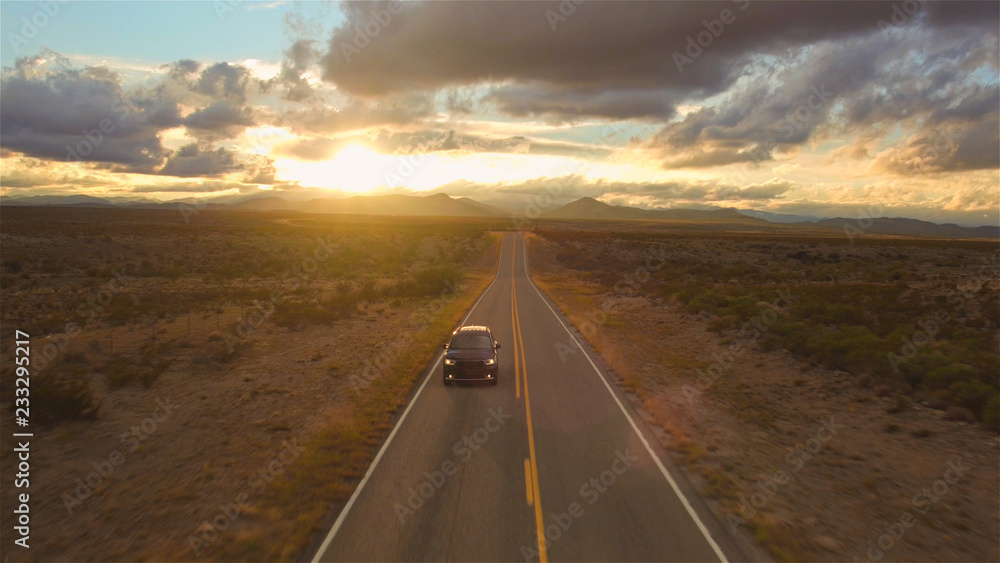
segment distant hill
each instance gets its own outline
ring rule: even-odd
[[[0,204],[7,206],[116,207],[151,209],[173,208],[183,201],[207,209],[236,209],[266,211],[284,210],[317,213],[416,216],[511,217],[511,210],[482,203],[466,197],[453,198],[442,192],[426,196],[402,194],[340,198],[317,198],[305,201],[291,201],[275,196],[258,197],[237,202],[206,202],[191,198],[164,202],[138,197],[113,197],[101,198],[85,195],[50,195],[0,198]],[[584,197],[562,206],[544,211],[539,218],[587,221],[685,221],[726,224],[745,230],[802,228],[835,230],[843,234],[846,224],[860,229],[857,219],[841,218],[820,218],[729,208],[699,209],[671,209],[655,210],[610,205],[589,197]],[[871,226],[863,231],[870,234],[954,238],[975,238],[1000,239],[1000,226],[965,227],[954,224],[938,224],[915,219],[882,217],[874,220]]]
[[[890,235],[901,235],[950,238],[1000,238],[1000,227],[994,226],[965,227],[954,224],[938,224],[915,219],[882,217],[873,220],[871,226],[867,229],[863,229],[864,233]],[[788,223],[792,225],[837,229],[843,232],[845,225],[860,229],[857,219],[841,218],[833,218],[812,222],[804,222]]]
[[[443,193],[425,196],[398,194],[375,196],[357,196],[346,198],[318,198],[306,201],[290,202],[278,197],[268,197],[251,199],[231,206],[240,209],[267,210],[296,210],[309,212],[378,215],[457,216],[496,216],[510,214],[507,211],[465,198],[453,198]]]
[[[18,198],[2,198],[3,205],[20,206],[49,206],[53,205],[70,206],[110,206],[114,204],[107,199],[99,198],[86,195],[43,195],[39,196],[30,196]]]
[[[755,210],[739,209],[738,212],[748,216],[763,219],[771,223],[799,223],[804,222],[815,223],[823,218],[809,215],[802,215],[775,213]]]
[[[540,217],[548,219],[605,220],[628,221],[632,220],[659,221],[679,220],[754,223],[767,224],[764,220],[746,216],[733,209],[712,209],[708,210],[688,209],[649,210],[624,206],[613,206],[589,197],[584,197],[560,207],[543,212]]]

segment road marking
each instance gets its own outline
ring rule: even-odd
[[[533,503],[535,515],[538,550],[540,563],[547,563],[546,539],[544,528],[544,521],[538,477],[538,469],[533,432],[529,393],[523,343],[520,338],[519,318],[516,312],[517,308],[516,291],[512,290],[513,294],[515,317],[515,329],[518,339],[516,346],[520,346],[524,389],[524,397],[529,444],[529,455],[531,474]],[[516,236],[514,239],[512,260],[516,260]],[[512,276],[512,289],[515,285],[515,280]]]
[[[512,255],[511,264],[511,306],[512,328],[512,345],[514,349],[515,378],[516,392],[516,397],[520,398],[520,384],[521,378],[520,373],[520,364],[518,358],[519,354],[517,344],[518,328],[518,319],[516,313],[514,275],[515,277],[515,266],[516,262]]]
[[[527,458],[524,459],[526,494],[527,505],[534,506],[533,493],[533,481],[530,460]]]
[[[348,514],[388,448],[399,429],[430,379],[436,374],[445,352],[439,352],[437,359],[429,371],[427,376],[408,405],[378,452],[376,456],[331,528],[320,547],[312,559],[312,563],[316,563],[320,561],[339,530],[342,526]],[[501,243],[501,250],[496,273],[494,279],[473,305],[458,325],[463,325],[478,305],[493,286],[498,278],[502,261],[504,244],[506,240],[506,235]]]
[[[721,562],[727,563],[728,560],[678,486],[650,445],[646,438],[640,430],[600,370],[581,344],[531,280],[528,269],[526,243],[523,257],[525,274],[528,282],[533,288],[567,333],[572,341],[578,346],[603,383],[606,388],[662,474],[668,482],[675,494],[679,499]],[[526,406],[527,404],[527,388],[526,390]],[[529,418],[529,433],[530,431],[530,416]],[[516,251],[516,239],[514,246]],[[523,234],[520,235],[523,241]]]

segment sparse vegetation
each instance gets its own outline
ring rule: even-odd
[[[268,467],[276,443],[295,438],[306,448],[292,466],[256,497],[238,525],[249,532],[233,532],[197,557],[219,560],[300,558],[317,524],[337,502],[344,500],[383,439],[418,374],[439,349],[440,342],[495,273],[499,236],[486,232],[488,224],[465,220],[346,217],[293,213],[200,211],[188,225],[178,211],[4,208],[0,324],[4,331],[22,330],[32,335],[32,421],[56,428],[39,439],[38,451],[59,452],[48,440],[72,440],[74,450],[36,463],[61,475],[88,469],[90,462],[119,447],[128,461],[127,474],[87,501],[87,525],[62,526],[65,509],[59,502],[32,516],[35,530],[49,537],[39,558],[63,559],[87,539],[73,531],[121,525],[122,506],[140,502],[125,512],[131,518],[155,518],[158,533],[124,548],[93,542],[86,551],[98,559],[191,560],[186,539],[200,522],[240,490],[253,467]],[[350,379],[363,367],[359,350],[383,342],[388,330],[412,331],[413,341],[363,393],[354,393]],[[66,482],[41,469],[31,485],[47,498],[59,499]],[[188,509],[149,514],[147,498],[127,492],[152,488],[152,494],[165,504],[189,498]],[[3,378],[0,400],[5,413],[13,406],[12,376]],[[122,430],[142,433],[135,455],[119,442]],[[199,462],[190,467],[179,456],[174,442],[196,449]],[[11,339],[0,342],[0,354],[12,357]],[[182,414],[164,414],[165,404],[183,405]],[[165,475],[157,468],[180,464],[188,468]],[[443,306],[427,309],[441,295]],[[3,457],[5,472],[14,458]]]
[[[833,369],[870,377],[874,386],[901,390],[937,408],[961,407],[975,414],[975,420],[998,431],[997,398],[1000,394],[998,340],[1000,325],[1000,263],[995,242],[865,238],[852,247],[847,239],[761,236],[740,238],[712,235],[695,238],[675,235],[615,233],[609,244],[608,235],[552,229],[539,232],[558,247],[555,263],[568,270],[586,272],[587,279],[597,279],[605,291],[620,291],[622,276],[642,265],[652,249],[658,265],[648,281],[632,291],[651,297],[661,296],[681,304],[688,313],[706,316],[708,328],[722,335],[738,335],[742,329],[762,328],[759,343],[763,349],[785,349],[803,359]],[[779,301],[776,316],[770,312],[781,290],[790,296],[789,303]]]
[[[533,277],[609,365],[623,390],[636,393],[632,400],[701,493],[713,499],[720,519],[741,518],[749,535],[775,560],[847,560],[858,557],[873,532],[911,508],[911,494],[939,478],[954,447],[965,458],[995,459],[998,446],[989,429],[1000,428],[997,305],[999,291],[996,242],[865,237],[852,246],[846,238],[734,234],[667,225],[642,225],[626,228],[549,222],[528,237]],[[972,531],[997,526],[997,497],[980,491],[995,491],[997,468],[984,464],[981,473],[954,485],[964,497],[937,504],[893,549],[900,559],[996,560],[997,543]],[[843,428],[799,467],[794,452],[816,445],[813,425],[830,416]],[[966,511],[961,520],[944,521],[933,514],[960,507]],[[922,540],[945,529],[954,540],[945,545]],[[792,473],[787,483],[779,484],[779,472]],[[781,291],[790,298],[773,306]],[[926,341],[919,331],[934,332]]]

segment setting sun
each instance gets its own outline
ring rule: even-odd
[[[355,193],[371,192],[385,185],[384,171],[390,169],[394,157],[378,153],[365,146],[357,144],[351,144],[342,148],[331,158],[326,160],[308,161],[286,158],[276,159],[274,163],[278,174],[304,185]]]
[[[325,177],[325,181],[317,180],[320,185],[326,184],[344,191],[357,192],[365,192],[373,190],[384,183],[381,171],[384,167],[388,158],[364,146],[351,144],[345,147],[338,152],[333,159],[317,164],[320,171]]]

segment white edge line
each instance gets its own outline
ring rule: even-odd
[[[526,244],[524,254],[524,265],[526,278],[530,284],[573,341],[577,345],[602,381],[623,414],[656,464],[660,471],[666,479],[677,496],[722,563],[728,563],[728,560],[680,489],[650,445],[647,440],[621,402],[604,376],[581,344],[562,320],[531,280],[528,270]]]
[[[439,351],[437,359],[429,371],[427,376],[408,405],[385,441],[363,477],[360,481],[321,545],[312,559],[312,563],[317,563],[321,561],[323,556],[342,525],[356,500],[377,466],[391,442],[430,379],[435,372],[443,357],[443,353]],[[492,282],[483,292],[460,322],[460,325],[464,324],[483,298],[487,294],[499,277],[504,245],[502,239],[500,255],[498,261],[497,272]]]

